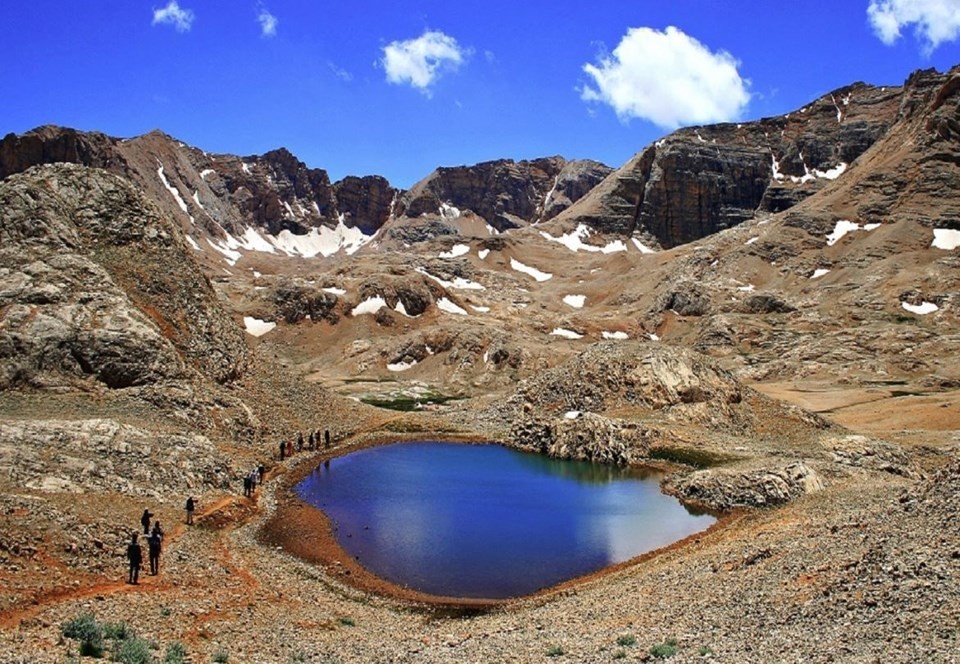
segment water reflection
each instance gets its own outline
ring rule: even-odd
[[[324,510],[335,524],[337,541],[374,573],[393,582],[433,594],[467,597],[501,598],[521,595],[628,559],[708,527],[715,520],[709,515],[690,515],[678,501],[659,492],[659,474],[578,462],[566,462],[490,445],[464,445],[420,441],[364,450],[336,459],[331,467],[320,467],[297,487],[302,498]]]

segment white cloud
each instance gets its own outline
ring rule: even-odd
[[[388,82],[396,84],[409,84],[429,96],[431,85],[446,71],[455,71],[466,59],[470,53],[469,49],[462,49],[454,38],[438,31],[427,31],[418,38],[409,40],[392,42],[383,49],[384,55],[380,61],[386,72]]]
[[[338,66],[334,63],[332,61],[328,61],[327,64],[329,68],[334,74],[338,78],[345,82],[351,82],[353,79],[353,75],[348,71]]]
[[[636,118],[648,120],[661,127],[672,129],[680,126],[734,120],[741,115],[750,99],[749,81],[742,78],[737,70],[739,62],[726,51],[711,52],[704,44],[671,26],[662,32],[649,28],[630,28],[612,54],[602,55],[596,64],[586,63],[582,70],[591,77],[596,87],[583,86],[580,97],[587,102],[602,102],[611,106],[621,120]]]
[[[927,56],[942,43],[956,40],[960,35],[960,3],[956,0],[871,0],[867,10],[868,19],[877,37],[886,45],[893,45],[901,35],[901,29],[913,25],[916,38],[922,43],[922,49]]]
[[[179,32],[185,32],[190,30],[195,17],[192,10],[181,8],[176,0],[171,0],[163,9],[154,9],[153,16],[152,25],[161,24],[170,24]]]
[[[257,19],[261,27],[261,37],[272,37],[276,36],[277,27],[278,23],[278,19],[273,15],[264,7],[261,5],[258,9],[258,14]]]

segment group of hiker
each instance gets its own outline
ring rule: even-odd
[[[159,562],[163,544],[164,532],[159,520],[153,521],[151,526],[151,521],[155,515],[146,508],[142,513],[140,522],[147,545],[149,567],[151,575],[157,575],[159,571]],[[138,584],[140,571],[143,565],[143,550],[139,540],[139,532],[133,532],[126,553],[129,565],[128,584]],[[193,516],[196,506],[196,501],[191,495],[186,502],[186,524],[193,525]]]
[[[302,452],[305,446],[310,451],[319,450],[322,438],[324,448],[329,448],[331,443],[331,438],[329,428],[323,431],[322,436],[319,429],[310,432],[305,440],[303,432],[298,432],[295,444],[293,439],[281,440],[279,447],[279,458],[281,462],[288,457],[292,457],[295,452]]]
[[[159,562],[163,544],[164,532],[159,521],[151,521],[155,515],[148,508],[143,511],[140,522],[147,545],[148,557],[151,575],[157,575],[159,571]],[[282,461],[305,448],[311,451],[320,449],[321,441],[324,448],[329,448],[331,443],[330,431],[317,429],[304,436],[303,432],[298,432],[296,440],[288,439],[281,441],[279,445],[279,458]],[[128,584],[138,584],[140,571],[143,566],[143,550],[139,538],[139,532],[133,532],[126,553],[129,564]],[[243,477],[243,492],[245,497],[253,497],[258,485],[262,485],[266,469],[261,462]],[[192,525],[196,504],[195,498],[191,496],[186,499],[186,525]]]
[[[140,521],[147,544],[150,569],[151,575],[156,575],[159,570],[159,562],[164,534],[162,527],[159,520],[154,521],[151,530],[151,519],[155,515],[145,508]],[[137,584],[139,579],[139,572],[142,567],[143,559],[143,553],[142,548],[138,541],[139,533],[133,532],[131,541],[127,548],[127,556],[129,563],[129,572],[128,583]]]
[[[243,492],[245,497],[252,497],[258,485],[262,485],[265,472],[265,467],[263,464],[259,464],[243,477]]]

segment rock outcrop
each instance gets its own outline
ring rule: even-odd
[[[845,170],[886,132],[896,119],[903,97],[903,87],[879,88],[859,83],[831,92],[805,107],[787,115],[738,124],[722,124],[678,130],[641,152],[610,175],[588,195],[559,216],[572,223],[586,223],[602,231],[629,234],[642,230],[650,234],[665,248],[687,243],[739,224],[755,215],[758,210],[774,212],[786,209],[814,193]]]
[[[415,218],[424,215],[447,216],[469,210],[480,216],[490,225],[500,231],[523,226],[552,218],[588,192],[612,170],[598,162],[586,161],[567,162],[559,156],[528,161],[500,160],[480,163],[472,166],[440,167],[402,196],[398,204],[397,215]]]
[[[38,167],[0,182],[0,310],[3,314],[0,330],[0,388],[18,384],[52,386],[91,376],[110,388],[122,388],[189,376],[193,369],[220,383],[240,376],[247,360],[246,347],[238,326],[223,310],[207,278],[189,256],[189,250],[179,230],[127,182],[104,171],[68,164]]]

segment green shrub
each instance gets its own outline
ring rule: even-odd
[[[114,640],[122,641],[133,637],[134,635],[133,631],[126,622],[122,622],[118,623],[104,623],[102,627],[104,638]]]
[[[677,654],[677,641],[674,639],[670,639],[660,644],[654,645],[650,650],[650,654],[653,658],[660,659],[664,659],[672,657]]]
[[[621,648],[617,650],[613,653],[613,659],[617,660],[626,658],[627,654],[625,650]]]
[[[621,635],[617,640],[617,645],[622,646],[632,646],[636,644],[636,637],[630,633],[625,635]]]
[[[166,650],[163,664],[185,664],[188,655],[186,649],[183,644],[178,641],[169,644]]]
[[[701,646],[698,651],[698,654],[702,657],[706,657],[711,656],[714,654],[711,648],[707,646]]]
[[[79,652],[80,656],[102,657],[104,648],[102,627],[97,623],[92,613],[84,613],[62,625],[62,636],[80,641]]]
[[[229,656],[227,652],[221,648],[214,653],[211,660],[217,664],[226,664],[229,660]]]
[[[562,646],[558,645],[555,645],[550,647],[547,651],[546,655],[549,657],[555,657],[564,655],[565,652]]]
[[[153,661],[150,644],[148,641],[131,635],[130,637],[122,640],[114,650],[112,660],[124,664],[148,664]]]
[[[355,620],[348,616],[344,616],[339,618],[340,625],[348,626],[355,626]]]

